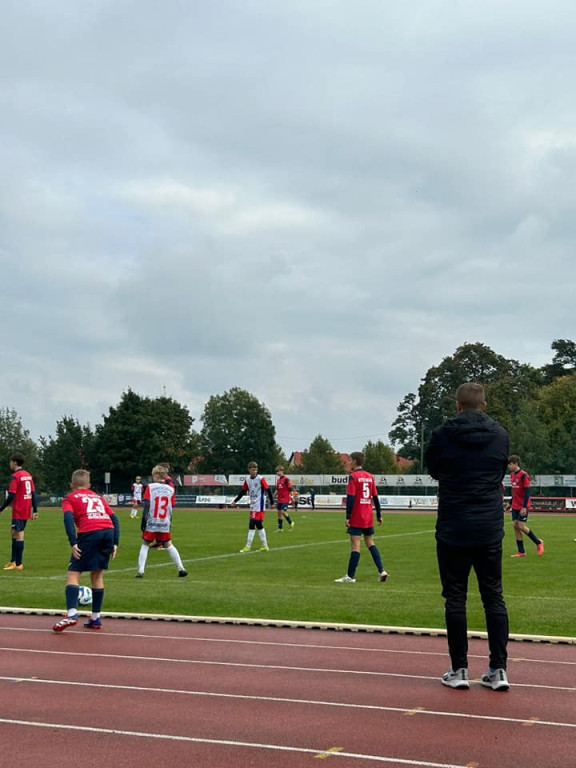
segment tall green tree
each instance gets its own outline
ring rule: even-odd
[[[346,471],[339,453],[336,452],[328,440],[320,435],[317,435],[313,440],[308,448],[302,452],[300,472],[308,474],[341,474]]]
[[[576,371],[576,344],[574,341],[565,339],[557,339],[552,342],[551,347],[555,353],[551,363],[541,369],[547,383],[551,382],[555,379],[567,375]]]
[[[542,388],[537,395],[537,400],[539,419],[546,429],[549,437],[549,444],[551,463],[551,472],[561,474],[573,474],[576,466],[576,372],[556,379],[552,383]]]
[[[31,473],[34,479],[36,490],[42,489],[44,483],[42,464],[38,445],[32,439],[28,430],[24,428],[21,419],[16,410],[9,408],[0,408],[0,487],[7,488],[12,473],[9,464],[11,455],[16,452],[21,452],[25,457],[25,469]]]
[[[63,494],[68,492],[71,475],[77,469],[89,469],[91,460],[94,454],[94,434],[89,425],[83,426],[74,418],[70,416],[65,416],[56,423],[55,435],[40,439],[44,468],[46,485],[49,490],[57,494]]]
[[[489,393],[494,388],[495,400],[498,393],[501,414],[506,413],[505,403],[512,404],[518,410],[522,396],[537,389],[540,380],[536,370],[515,360],[506,358],[496,353],[483,343],[461,345],[452,356],[444,358],[440,364],[429,369],[419,386],[417,394],[409,393],[399,405],[397,417],[388,436],[394,444],[400,444],[399,454],[416,461],[415,470],[421,470],[423,448],[434,428],[456,413],[455,393],[459,385],[467,381],[477,381],[485,386],[489,403],[489,411],[491,415]]]
[[[379,440],[374,443],[369,439],[363,450],[365,456],[364,469],[373,474],[398,474],[398,467],[393,449]]]
[[[135,475],[149,476],[153,466],[159,462],[169,462],[171,471],[177,474],[185,472],[190,462],[198,453],[198,438],[192,428],[194,420],[190,415],[188,409],[173,399],[165,396],[154,398],[144,397],[129,389],[123,393],[120,403],[115,407],[111,407],[102,424],[95,427],[94,456],[91,465],[94,482],[102,488],[105,472],[111,472],[111,489],[115,491],[128,490]]]
[[[551,447],[550,433],[540,416],[537,400],[524,400],[521,404],[516,420],[508,429],[510,438],[510,453],[520,455],[522,465],[530,474],[547,474],[554,471],[553,466],[554,462]]]
[[[269,409],[249,392],[235,386],[228,391],[211,397],[205,407],[201,418],[202,426],[200,433],[200,441],[202,460],[199,465],[201,471],[209,473],[236,474],[245,473],[248,462],[256,460],[262,473],[273,473],[275,468],[284,458],[281,450],[276,443],[275,429]]]

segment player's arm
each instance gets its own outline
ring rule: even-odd
[[[524,474],[523,480],[524,490],[523,509],[527,509],[531,493],[530,480],[528,476]]]
[[[37,519],[38,515],[38,508],[36,492],[32,490],[31,499],[33,513],[32,511],[32,519]]]
[[[434,479],[438,479],[438,476],[440,468],[440,461],[438,439],[435,433],[433,432],[428,445],[425,450],[424,455],[424,463],[427,468],[429,473]]]
[[[75,523],[73,514],[71,510],[64,510],[64,525],[72,551],[72,557],[75,559],[79,559],[81,555],[81,551],[78,546],[77,541],[77,537]]]
[[[8,506],[12,503],[12,501],[15,497],[15,493],[9,491],[4,502],[0,507],[0,512],[2,511]]]
[[[110,520],[112,521],[114,528],[114,546],[112,554],[112,558],[116,557],[116,552],[119,544],[120,526],[118,518],[114,512],[112,511],[110,515]]]
[[[380,502],[377,492],[372,498],[376,514],[378,526],[382,524],[382,514]]]
[[[240,492],[234,499],[229,506],[234,507],[236,506],[238,501],[245,495],[247,491],[243,488]]]
[[[146,530],[147,520],[150,508],[150,498],[145,498],[142,503],[143,505],[141,524],[141,530],[144,531]]]

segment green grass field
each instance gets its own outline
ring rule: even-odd
[[[443,607],[435,558],[434,515],[385,513],[383,526],[376,531],[376,540],[391,578],[381,585],[369,554],[364,548],[355,584],[336,584],[332,581],[346,573],[349,549],[341,511],[296,513],[294,531],[276,534],[276,513],[266,515],[270,552],[238,553],[245,543],[248,521],[247,510],[176,510],[173,535],[190,575],[181,580],[165,551],[150,551],[145,579],[134,580],[140,543],[139,521],[130,519],[128,510],[120,509],[121,537],[119,552],[106,576],[105,611],[116,612],[218,616],[439,628],[443,627]],[[576,517],[531,516],[535,531],[547,542],[545,555],[538,558],[530,541],[525,544],[529,557],[511,560],[515,547],[509,524],[504,549],[504,583],[512,633],[575,637],[576,604]],[[64,604],[65,574],[69,553],[60,510],[46,509],[26,528],[25,571],[0,571],[0,606],[60,609]],[[484,630],[483,614],[472,575],[469,604],[469,629]],[[0,515],[0,561],[7,562],[10,551],[10,514]],[[87,575],[81,582],[90,585]],[[256,535],[254,550],[260,545]]]

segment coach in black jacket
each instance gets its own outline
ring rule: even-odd
[[[485,613],[490,655],[489,669],[482,679],[482,684],[495,690],[507,690],[509,686],[506,673],[508,631],[508,616],[502,593],[502,541],[504,534],[502,483],[507,467],[509,440],[507,432],[484,413],[486,405],[483,387],[479,384],[471,382],[459,386],[456,395],[458,415],[435,429],[425,453],[425,462],[432,477],[438,480],[438,514],[436,526],[437,555],[445,605],[445,617],[449,650],[452,667],[442,678],[443,684],[453,688],[469,688],[467,655],[468,649],[466,607],[468,580],[472,567],[476,574]]]

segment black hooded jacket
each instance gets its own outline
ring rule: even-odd
[[[462,412],[435,429],[425,453],[425,462],[431,476],[439,481],[436,538],[443,543],[454,546],[483,546],[497,544],[504,537],[504,525],[502,483],[507,468],[509,449],[509,438],[505,429],[481,411],[471,410]]]

